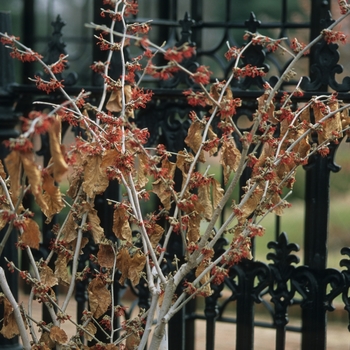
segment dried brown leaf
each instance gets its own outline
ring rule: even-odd
[[[83,180],[82,173],[77,171],[75,171],[70,175],[69,184],[69,188],[66,193],[70,198],[75,199],[78,193],[78,191]]]
[[[93,239],[96,244],[100,243],[101,241],[104,237],[104,231],[102,227],[100,225],[100,220],[97,214],[97,210],[93,208],[92,207],[88,213],[88,221],[90,229]]]
[[[170,210],[171,206],[171,191],[170,193],[169,186],[161,179],[159,179],[152,183],[152,192],[156,194],[164,207],[166,210]]]
[[[212,182],[212,187],[213,205],[214,211],[218,206],[219,204],[222,199],[224,194],[224,190],[222,189],[220,184],[217,180],[213,179]]]
[[[58,278],[55,276],[53,271],[49,266],[45,265],[40,267],[40,278],[42,283],[50,287],[50,288],[58,284]]]
[[[152,228],[152,232],[149,233],[150,242],[151,242],[153,248],[155,248],[160,240],[164,232],[164,228],[157,224],[155,224]]]
[[[262,186],[257,186],[257,187],[252,193],[248,199],[243,205],[241,208],[241,213],[242,213],[240,222],[241,222],[249,217],[254,211],[257,207],[263,195],[264,190]]]
[[[113,248],[109,245],[101,244],[100,243],[99,248],[97,255],[97,258],[98,262],[101,267],[109,268],[113,268],[114,265],[115,255]]]
[[[68,166],[64,158],[64,149],[61,143],[61,122],[57,119],[55,119],[52,124],[48,131],[49,136],[50,150],[51,155],[53,164],[53,175],[56,182],[61,182],[63,177],[68,170]]]
[[[54,341],[59,344],[63,344],[67,342],[68,341],[68,337],[64,330],[60,328],[57,326],[52,326],[52,328],[50,330],[50,338]]]
[[[46,350],[55,348],[55,343],[51,338],[49,332],[43,331],[39,340],[40,345],[42,350]]]
[[[203,286],[204,285],[206,286],[202,287],[201,295],[206,297],[211,295],[214,292],[211,290],[210,283],[206,284],[210,279],[210,271],[209,269],[201,279],[200,282]],[[197,277],[207,268],[208,264],[204,259],[197,268],[195,274],[196,278]]]
[[[263,145],[261,154],[260,155],[258,159],[258,160],[254,166],[254,171],[252,172],[259,172],[256,170],[260,167],[264,167],[266,159],[274,156],[274,149],[269,143],[265,142]]]
[[[154,192],[158,197],[163,205],[165,209],[170,210],[171,206],[171,192],[169,187],[172,187],[173,183],[173,179],[176,168],[176,164],[172,162],[171,163],[168,159],[164,159],[162,162],[162,170],[167,169],[166,175],[164,177],[164,181],[161,177],[152,183],[152,192]]]
[[[177,155],[176,165],[182,172],[184,179],[185,177],[185,175],[187,175],[191,164],[192,164],[194,159],[193,155],[183,151],[179,151]]]
[[[69,212],[67,221],[63,229],[62,230],[62,236],[63,240],[69,243],[73,241],[77,238],[77,230],[78,226],[74,220],[72,213],[73,212]]]
[[[139,251],[137,251],[130,260],[130,265],[128,271],[128,277],[134,286],[138,284],[141,277],[141,273],[143,270],[146,263],[146,256]]]
[[[7,339],[11,339],[16,336],[20,334],[14,314],[12,305],[11,304],[5,296],[1,293],[0,296],[0,301],[4,306],[3,305],[4,310],[2,323],[2,327],[0,331],[0,335],[1,334]]]
[[[64,253],[59,253],[56,260],[55,261],[55,270],[54,275],[57,277],[60,284],[68,286],[71,282],[71,279],[69,278],[68,269],[68,264],[71,259],[72,258],[67,257]]]
[[[209,221],[211,218],[213,213],[213,209],[211,201],[211,199],[210,182],[208,184],[200,186],[198,189],[198,199],[201,204],[202,204],[204,211],[201,213],[205,219]]]
[[[124,247],[123,247],[117,252],[116,266],[121,273],[121,278],[120,276],[119,283],[124,286],[125,281],[128,277],[128,271],[131,258],[128,249]]]
[[[237,171],[239,164],[241,160],[241,154],[239,150],[237,148],[233,140],[231,139],[225,139],[223,142],[220,154],[221,155],[220,160],[220,164],[223,166],[224,180],[225,185],[228,181],[231,173]]]
[[[127,248],[123,247],[119,251],[117,255],[116,267],[118,268],[122,275],[119,281],[120,285],[124,285],[126,279],[129,278],[133,285],[138,285],[141,276],[141,272],[142,272],[146,262],[146,256],[138,251],[131,257],[129,252]]]
[[[5,180],[7,176],[6,175],[2,161],[1,159],[0,161],[0,177],[1,177]]]
[[[257,97],[258,105],[258,111],[261,113],[266,114],[268,115],[268,119],[271,123],[276,124],[278,123],[278,119],[276,119],[274,115],[275,109],[274,103],[271,100],[269,106],[267,106],[267,100],[269,96],[270,95],[265,93],[258,98]]]
[[[100,318],[102,315],[106,313],[111,303],[111,296],[104,283],[101,278],[97,277],[90,282],[88,289],[88,293],[90,309],[93,315],[96,319]]]
[[[140,341],[140,337],[137,333],[133,333],[127,336],[126,341],[125,345],[127,350],[133,350],[137,349],[138,344],[139,346]]]
[[[196,214],[191,214],[189,217],[188,229],[187,236],[188,243],[197,243],[200,237],[200,223],[201,219],[200,215]]]
[[[147,165],[149,160],[148,156],[144,153],[140,153],[139,155],[138,153],[138,172],[137,170],[138,178],[138,185],[142,188],[147,184],[149,180],[147,176]]]
[[[95,335],[97,331],[97,329],[95,325],[93,324],[95,323],[89,322],[87,326],[83,328],[88,332],[90,333],[88,334],[89,333],[84,333],[84,339],[85,337],[87,341],[90,341],[94,338],[90,335]]]
[[[217,134],[213,131],[211,124],[208,130],[208,136],[207,134],[208,140],[215,140],[217,138]],[[211,156],[212,156],[218,151],[218,147],[214,147],[210,149],[209,154]]]
[[[10,188],[15,202],[19,196],[20,180],[21,162],[20,153],[14,150],[9,153],[9,154],[4,160],[5,165],[9,176],[10,178]]]
[[[189,127],[187,137],[185,138],[185,142],[193,151],[196,154],[200,148],[202,143],[202,133],[204,128],[204,124],[199,121],[195,120]],[[198,160],[201,162],[205,162],[205,156],[203,151],[201,151]]]
[[[90,198],[94,198],[96,194],[103,193],[107,188],[109,183],[105,168],[101,166],[102,160],[102,155],[96,155],[90,156],[90,155],[86,157],[86,162],[84,166],[84,181],[82,185],[83,189]]]
[[[65,206],[62,200],[62,196],[59,188],[54,184],[54,179],[47,173],[43,173],[43,184],[42,186],[44,191],[43,198],[47,205],[47,210],[43,210],[44,215],[47,217],[46,223],[51,222],[53,216],[61,211]]]
[[[131,243],[132,241],[132,231],[128,220],[129,220],[130,215],[127,213],[127,209],[123,206],[119,206],[114,212],[113,217],[113,225],[112,229],[116,237],[122,240],[125,240]]]
[[[25,222],[24,226],[23,233],[21,236],[21,242],[31,248],[35,249],[39,249],[39,245],[41,237],[40,232],[39,226],[38,225],[34,220],[29,218],[25,218]]]
[[[341,114],[338,110],[339,108],[339,104],[338,100],[332,100],[328,103],[328,107],[329,107],[331,112],[337,112],[332,116],[330,117],[324,122],[322,135],[321,140],[319,134],[319,142],[322,142],[329,139],[333,136],[333,133],[339,133],[339,137],[342,137],[342,125]]]
[[[20,153],[20,157],[23,167],[28,179],[28,181],[31,186],[31,190],[37,203],[43,211],[47,211],[48,209],[47,203],[45,201],[42,194],[42,185],[41,183],[42,179],[41,172],[37,166],[34,161],[34,153]]]
[[[123,89],[113,90],[106,105],[106,109],[111,112],[121,112],[122,110],[122,90]],[[131,97],[132,89],[130,85],[125,85],[124,87],[125,103],[127,104],[131,99]],[[126,116],[129,117],[134,117],[134,114],[132,109],[128,107],[127,107],[125,111]]]

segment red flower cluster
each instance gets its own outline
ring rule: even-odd
[[[144,90],[145,89],[136,87],[132,89],[131,94],[131,99],[130,103],[132,108],[137,109],[142,108],[146,108],[146,104],[151,100],[153,95],[153,91],[149,90],[144,91]]]
[[[49,69],[50,67],[52,73],[57,74],[57,73],[61,73],[66,67],[67,60],[64,58],[67,57],[63,54],[62,53],[59,57],[59,60],[55,63],[49,66]],[[48,73],[47,69],[46,72]]]
[[[204,85],[209,84],[210,80],[210,77],[212,73],[213,72],[209,71],[208,66],[201,66],[197,68],[196,73],[194,73],[191,77],[191,78],[195,83]]]
[[[242,49],[240,48],[238,48],[234,46],[230,48],[229,49],[225,54],[225,57],[228,61],[232,59],[236,59],[240,53]]]
[[[246,33],[244,36],[245,41],[250,39],[253,45],[260,45],[264,47],[269,51],[271,52],[275,52],[278,48],[281,43],[282,39],[273,39],[266,36],[263,36],[259,34],[253,33]]]
[[[302,51],[306,46],[307,45],[303,43],[298,41],[295,37],[294,39],[292,39],[290,46],[293,51],[293,52],[298,53]],[[304,53],[304,55],[307,55],[309,52],[309,50],[306,50]]]
[[[342,32],[338,31],[334,31],[326,29],[325,29],[321,32],[324,37],[325,41],[326,39],[327,44],[333,43],[337,43],[338,42],[344,44],[346,43],[346,35]]]
[[[196,92],[192,90],[186,90],[182,92],[187,98],[188,104],[194,107],[197,106],[206,107],[207,103],[207,99],[205,93],[203,92]]]
[[[40,77],[38,76],[34,76],[35,80],[34,80],[38,89],[44,91],[48,94],[51,92],[64,87],[64,86],[62,83],[62,81],[58,81],[57,79],[51,78],[49,82],[44,80]]]
[[[338,0],[338,4],[340,8],[341,14],[346,14],[349,10],[349,5],[348,5],[346,0]]]
[[[221,107],[219,112],[217,113],[219,114],[221,118],[227,118],[231,117],[236,114],[236,108],[241,106],[242,104],[242,102],[240,98],[237,98],[227,99],[226,98],[222,100],[220,107]]]
[[[164,53],[164,58],[169,61],[173,61],[180,62],[184,59],[188,59],[189,58],[195,54],[195,49],[194,47],[187,44],[184,44],[183,46],[170,48]]]
[[[266,74],[263,69],[265,68],[261,68],[254,66],[253,66],[250,64],[249,64],[244,67],[240,68],[234,68],[234,74],[236,78],[241,77],[250,77],[254,78],[260,76],[265,76]]]
[[[127,29],[129,34],[136,34],[140,33],[143,34],[147,34],[151,28],[147,23],[132,23],[134,24],[127,25]]]
[[[33,51],[24,52],[17,49],[18,48],[13,47],[13,51],[10,53],[10,57],[15,58],[23,62],[34,62],[38,60],[43,58],[43,56]]]

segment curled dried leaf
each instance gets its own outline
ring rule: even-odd
[[[196,120],[190,125],[187,136],[185,139],[185,142],[193,151],[196,154],[200,148],[202,143],[202,133],[204,129],[204,124],[201,122]],[[205,162],[205,156],[203,151],[201,149],[200,154],[198,160],[201,162]]]
[[[53,165],[53,175],[56,182],[61,182],[63,177],[68,170],[68,166],[65,160],[64,155],[64,148],[61,144],[61,122],[57,119],[55,119],[52,124],[48,131],[49,137],[50,147],[50,151],[52,159]]]
[[[21,236],[21,242],[31,248],[35,249],[39,249],[39,245],[41,237],[40,232],[39,226],[38,225],[34,220],[29,218],[25,218],[25,222],[24,226],[23,233]]]
[[[57,279],[58,277],[58,280],[60,284],[68,286],[71,282],[68,272],[68,264],[71,259],[71,258],[63,253],[59,253],[56,260],[55,261],[55,270],[54,274]]]
[[[31,190],[37,203],[43,211],[47,211],[48,209],[47,203],[45,201],[42,194],[42,187],[41,180],[42,182],[41,172],[38,167],[35,163],[34,158],[34,153],[24,153],[20,152],[20,157],[23,167],[28,179],[28,181],[31,186]]]
[[[94,198],[96,194],[103,193],[107,188],[109,183],[105,168],[101,166],[102,160],[102,155],[90,155],[86,157],[86,162],[84,166],[84,181],[82,185],[83,189],[90,198]]]
[[[0,178],[1,176],[4,180],[6,179],[6,175],[3,164],[1,158],[0,160]]]
[[[88,220],[89,226],[93,239],[96,244],[100,243],[104,237],[104,231],[103,229],[100,225],[100,220],[97,214],[97,213],[96,209],[92,208],[91,208],[88,213]]]
[[[50,287],[50,288],[58,284],[58,278],[55,276],[53,271],[49,266],[45,265],[40,267],[40,278],[42,283]]]
[[[44,344],[40,346],[42,350],[46,350],[55,348],[55,343],[51,338],[49,332],[43,331],[39,340],[40,344]]]
[[[73,241],[77,238],[77,230],[78,226],[74,220],[72,213],[73,212],[69,212],[66,224],[65,225],[62,230],[62,234],[63,240],[69,243]]]
[[[100,277],[95,277],[90,283],[88,287],[88,292],[90,309],[93,315],[96,319],[100,318],[102,315],[106,313],[111,303],[111,297],[110,293],[107,289],[105,284]]]
[[[18,197],[19,193],[20,183],[20,179],[21,163],[20,154],[18,151],[12,150],[9,154],[4,160],[5,165],[9,176],[10,178],[10,187],[14,201],[16,201]]]
[[[0,331],[0,335],[1,334],[7,339],[11,339],[16,336],[20,334],[14,314],[12,305],[11,304],[7,298],[1,293],[0,296],[0,303],[2,303],[4,312],[3,313],[2,327]]]
[[[146,263],[146,256],[139,251],[137,251],[130,260],[130,265],[128,271],[128,277],[134,286],[138,284],[140,280],[142,272]]]
[[[44,191],[43,198],[47,205],[47,209],[43,210],[44,215],[47,217],[46,223],[51,222],[53,216],[61,211],[65,206],[62,200],[62,196],[59,188],[54,184],[54,179],[47,173],[43,173],[43,184],[42,186]]]
[[[240,152],[237,148],[233,140],[234,139],[225,139],[223,142],[220,154],[220,163],[223,167],[224,181],[225,185],[228,181],[230,176],[233,171],[237,171],[239,164],[241,160],[241,154]]]
[[[176,164],[172,162],[171,162],[167,159],[163,159],[162,162],[162,168],[167,170],[165,178],[164,176],[164,181],[161,177],[152,183],[152,192],[156,194],[160,200],[163,205],[165,209],[170,210],[171,206],[171,194],[170,187],[172,187],[174,174],[176,169]]]
[[[149,160],[148,156],[144,153],[139,153],[138,156],[138,172],[137,170],[138,178],[138,184],[141,188],[145,186],[148,182],[149,180],[147,176],[148,172],[147,171],[147,167]]]
[[[146,256],[139,251],[138,251],[131,257],[129,252],[127,248],[124,247],[119,250],[117,257],[116,266],[118,268],[122,275],[119,281],[119,283],[123,285],[128,277],[133,285],[137,285],[141,277],[141,272],[143,271],[146,261]]]
[[[125,345],[127,350],[132,350],[136,349],[140,342],[140,337],[137,333],[133,333],[127,336]]]
[[[269,96],[269,94],[265,93],[258,98],[257,97],[258,105],[258,111],[263,114],[267,114],[268,118],[268,119],[271,123],[276,124],[278,123],[278,119],[276,119],[274,115],[275,109],[274,103],[271,100],[269,106],[267,104],[267,100]]]
[[[152,230],[149,234],[150,240],[151,243],[153,248],[155,248],[160,240],[164,232],[164,228],[157,224],[155,224],[154,226],[153,224]]]
[[[262,186],[258,185],[257,187],[251,194],[247,201],[242,205],[241,210],[241,215],[239,219],[239,223],[246,219],[252,214],[259,204],[263,195],[264,191],[264,189]]]
[[[213,207],[215,210],[218,206],[223,197],[224,193],[224,191],[221,187],[220,183],[217,180],[213,179],[212,180],[212,189],[213,203]]]
[[[91,322],[89,322],[87,326],[83,329],[87,331],[84,333],[84,337],[85,337],[87,341],[91,341],[93,338],[92,336],[96,334],[97,330],[96,326]]]
[[[202,289],[201,295],[206,297],[211,295],[213,292],[211,289],[210,283],[207,282],[210,280],[210,270],[208,270],[201,279],[200,282],[202,285],[203,286]],[[195,274],[196,277],[200,276],[201,273],[207,268],[208,264],[204,259],[197,268]]]
[[[131,243],[132,241],[132,231],[128,220],[129,220],[130,215],[127,213],[127,209],[123,206],[119,206],[114,212],[113,217],[113,225],[112,229],[116,237],[122,240],[125,240]]]
[[[202,204],[204,211],[201,213],[205,219],[209,221],[211,218],[213,213],[213,209],[211,201],[211,199],[210,182],[208,184],[200,186],[198,189],[198,199],[201,204]]]
[[[64,330],[60,328],[57,326],[53,326],[50,330],[50,338],[55,342],[59,344],[63,344],[67,342],[68,341],[68,337]]]
[[[106,105],[106,109],[111,112],[116,112],[118,113],[122,111],[122,89],[113,90]],[[132,89],[130,85],[125,85],[124,88],[125,104],[129,103],[131,99],[132,93]],[[125,112],[125,116],[134,118],[134,114],[133,109],[132,109],[127,106],[126,105]]]
[[[121,278],[120,276],[119,283],[124,286],[125,281],[128,277],[128,272],[130,261],[130,255],[128,249],[124,247],[122,247],[118,252],[117,256],[116,265],[116,266],[121,273]]]
[[[189,216],[188,229],[187,236],[188,244],[192,243],[197,243],[200,237],[200,225],[201,219],[200,215],[194,213]]]
[[[115,255],[113,248],[109,245],[101,244],[99,246],[99,250],[97,254],[97,256],[98,262],[101,267],[109,268],[113,268],[114,265]]]

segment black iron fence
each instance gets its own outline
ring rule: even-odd
[[[280,232],[277,222],[275,240],[268,244],[267,258],[271,263],[247,260],[231,268],[229,275],[222,286],[213,286],[214,294],[205,299],[204,313],[200,312],[195,300],[171,320],[169,327],[169,349],[195,349],[195,325],[198,318],[206,321],[206,349],[215,349],[215,329],[219,322],[236,322],[236,345],[229,348],[254,349],[254,332],[257,327],[267,327],[276,330],[275,345],[270,348],[285,349],[287,331],[300,332],[302,336],[301,349],[326,349],[327,313],[334,310],[333,301],[338,296],[342,296],[345,312],[350,313],[349,289],[350,285],[350,248],[342,248],[341,253],[345,258],[339,262],[343,270],[327,268],[327,256],[329,213],[329,188],[330,174],[341,169],[333,162],[338,145],[332,145],[330,154],[325,158],[315,154],[305,168],[305,199],[304,247],[303,265],[298,264],[300,259],[294,254],[299,249],[296,244],[288,242],[287,234]],[[252,12],[246,21],[232,19],[236,1],[221,1],[225,11],[225,19],[214,21],[208,20],[207,3],[201,0],[187,2],[189,12],[178,22],[178,14],[181,10],[181,1],[161,1],[153,3],[156,14],[152,25],[157,29],[157,43],[166,40],[170,46],[182,41],[196,43],[198,56],[187,62],[188,66],[212,61],[219,76],[226,77],[231,68],[219,55],[228,40],[233,45],[238,39],[232,35],[238,31],[277,30],[279,38],[285,36],[288,30],[307,30],[309,40],[313,38],[332,20],[329,13],[330,1],[310,0],[310,15],[296,23],[288,19],[287,0],[279,2],[281,17],[279,21],[262,23]],[[189,124],[188,114],[191,110],[182,96],[180,87],[188,83],[181,75],[163,83],[148,81],[155,93],[154,98],[147,108],[137,115],[136,121],[140,127],[147,127],[151,133],[150,143],[162,142],[172,153],[185,148],[184,140]],[[16,84],[13,69],[13,63],[4,47],[0,47],[0,141],[17,136],[15,127],[19,113],[24,115],[32,109],[32,101],[39,97],[39,92],[30,84]],[[327,45],[321,42],[313,48],[308,58],[309,73],[301,85],[306,94],[294,103],[302,103],[315,94],[329,94],[329,88],[337,92],[339,99],[350,103],[350,92],[349,76],[339,83],[335,74],[340,72],[339,55],[336,44]],[[259,77],[246,79],[232,88],[236,96],[243,99],[244,104],[235,117],[238,124],[241,117],[250,119],[256,108],[255,101],[262,93],[263,79]],[[243,61],[274,72],[267,77],[272,85],[288,64],[276,61],[261,47],[256,45],[246,52]],[[48,63],[54,62],[65,49],[61,33],[63,23],[58,16],[53,23],[53,34],[46,59]],[[107,205],[104,197],[99,197],[95,204],[107,237],[112,231],[112,208]],[[76,297],[78,303],[77,318],[81,316],[86,304],[86,283],[77,284]],[[74,72],[64,77],[67,92],[73,94],[80,93],[79,78]],[[46,256],[53,226],[41,223],[44,240],[37,255]],[[292,307],[301,309],[301,325],[297,327],[289,325],[288,313]],[[84,85],[84,89],[92,92],[91,99],[98,98],[101,91],[98,80],[92,76],[91,85]],[[263,304],[271,318],[263,322],[255,320],[256,304]],[[0,31],[11,33],[10,14],[0,12]],[[148,307],[148,292],[140,285],[135,291],[139,298],[139,306]],[[17,339],[9,341],[0,337],[0,346],[13,349],[21,348]],[[168,255],[181,255],[181,244],[175,236]],[[8,242],[7,257],[16,263],[17,257],[13,239]],[[106,196],[111,199],[118,197],[118,185],[112,182]],[[40,153],[46,163],[50,160],[44,136]],[[100,23],[100,2],[96,1],[93,6],[95,15],[94,22]],[[81,261],[81,271],[84,266],[84,259],[96,248],[90,245],[84,251]],[[15,296],[18,288],[16,275],[8,275]],[[103,60],[102,53],[94,48],[92,54],[92,61]],[[231,304],[235,304],[235,316],[227,317],[225,311]],[[215,40],[208,43],[206,39],[210,29],[215,29]],[[217,243],[216,250],[220,251],[225,243],[223,239]],[[50,95],[47,99],[61,100],[59,95]],[[5,157],[6,149],[1,145],[1,158]],[[140,4],[140,16],[147,20],[147,16],[142,14],[143,8]],[[249,173],[241,180],[244,185]],[[114,62],[114,68],[118,71],[118,62]],[[29,11],[28,16],[36,16]],[[117,284],[118,291],[123,288]]]

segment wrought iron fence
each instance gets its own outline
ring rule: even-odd
[[[326,157],[314,155],[305,168],[305,200],[304,249],[303,265],[298,264],[299,259],[294,253],[299,249],[297,245],[288,242],[287,233],[280,233],[277,224],[275,240],[269,243],[267,258],[271,263],[247,260],[231,268],[229,275],[221,286],[213,286],[214,294],[205,299],[204,313],[200,312],[195,300],[171,320],[169,327],[169,349],[195,349],[195,325],[198,318],[206,321],[206,349],[215,349],[215,327],[220,322],[236,323],[235,349],[254,349],[254,330],[258,327],[268,327],[276,330],[275,349],[285,349],[287,331],[300,332],[302,336],[301,349],[326,349],[327,312],[335,310],[332,303],[336,296],[342,295],[345,310],[350,314],[349,288],[350,284],[350,248],[345,247],[340,251],[345,257],[340,262],[341,270],[327,268],[327,253],[330,173],[340,170],[333,160],[338,145],[332,145],[330,154]],[[186,62],[189,69],[200,63],[214,62],[217,73],[225,78],[232,67],[220,59],[220,53],[228,40],[233,45],[238,39],[232,34],[238,31],[277,30],[279,38],[285,36],[287,31],[300,29],[307,30],[312,40],[332,19],[329,14],[330,1],[310,0],[310,16],[301,22],[295,23],[288,18],[288,0],[279,1],[281,19],[273,22],[260,22],[252,12],[247,20],[233,19],[236,2],[228,0],[222,1],[226,17],[211,22],[208,15],[208,3],[203,0],[193,0],[185,3],[189,10],[179,22],[178,15],[185,5],[180,1],[152,1],[156,14],[151,13],[158,42],[165,40],[171,46],[177,43],[188,42],[196,44],[197,56]],[[179,74],[174,79],[164,82],[146,81],[155,91],[154,99],[147,108],[136,116],[138,126],[148,128],[151,134],[150,143],[163,142],[169,151],[176,152],[185,147],[184,140],[190,122],[187,116],[190,110],[181,93],[181,87],[191,84]],[[304,96],[295,100],[296,105],[307,100],[316,93],[329,94],[329,88],[337,92],[340,99],[350,103],[350,77],[345,77],[340,84],[335,77],[340,71],[338,47],[334,44],[319,43],[313,48],[308,60],[310,74],[306,74],[301,86],[305,92]],[[27,114],[32,107],[31,103],[39,94],[35,87],[27,84],[16,84],[11,61],[5,48],[0,47],[1,68],[0,73],[0,141],[16,136],[17,113]],[[232,87],[235,95],[243,99],[244,104],[235,117],[238,124],[241,117],[250,119],[256,108],[256,98],[262,94],[263,78],[247,78]],[[276,61],[261,47],[256,45],[246,52],[243,61],[274,72],[266,78],[272,86],[289,62]],[[49,44],[47,63],[54,62],[65,49],[61,32],[63,23],[59,16],[53,23],[53,35]],[[103,196],[96,199],[95,206],[99,213],[106,235],[112,236],[112,212]],[[76,299],[78,303],[77,318],[81,316],[86,304],[86,284],[82,281],[76,288]],[[44,238],[38,255],[46,256],[52,233],[52,224],[46,225],[43,219],[42,228]],[[77,94],[81,91],[78,75],[71,73],[64,77],[68,93]],[[288,315],[291,307],[301,308],[301,327],[289,326]],[[84,89],[92,92],[91,100],[97,99],[101,90],[99,81],[92,76],[91,84],[84,85]],[[256,321],[254,311],[257,304],[263,304],[271,318],[265,322]],[[148,307],[148,292],[141,283],[135,291],[139,298],[139,307]],[[0,31],[11,32],[9,14],[0,13]],[[167,256],[181,255],[181,241],[174,237]],[[17,339],[10,341],[0,337],[0,344],[12,349],[21,348]],[[47,140],[43,137],[40,153],[47,164],[49,158]],[[111,199],[118,198],[118,185],[112,182],[106,194]],[[81,261],[81,271],[85,263],[84,258],[95,251],[94,245],[85,249]],[[8,242],[9,252],[14,256],[8,257],[16,263],[16,253],[13,240]],[[100,22],[99,14],[100,2],[96,1],[94,5],[94,22]],[[140,4],[140,16],[146,21],[151,11]],[[231,303],[235,304],[235,317],[228,317],[225,312]],[[10,275],[12,290],[17,293],[17,275]],[[93,48],[92,60],[101,60],[101,52]],[[223,248],[225,241],[221,239],[216,246],[217,253]],[[212,28],[215,39],[208,43],[207,36]],[[1,145],[1,157],[5,157],[6,149]],[[60,95],[53,95],[49,99],[61,100]],[[248,173],[242,178],[242,186],[249,177]],[[114,67],[118,72],[118,62],[114,62]],[[289,89],[287,82],[283,88]]]

